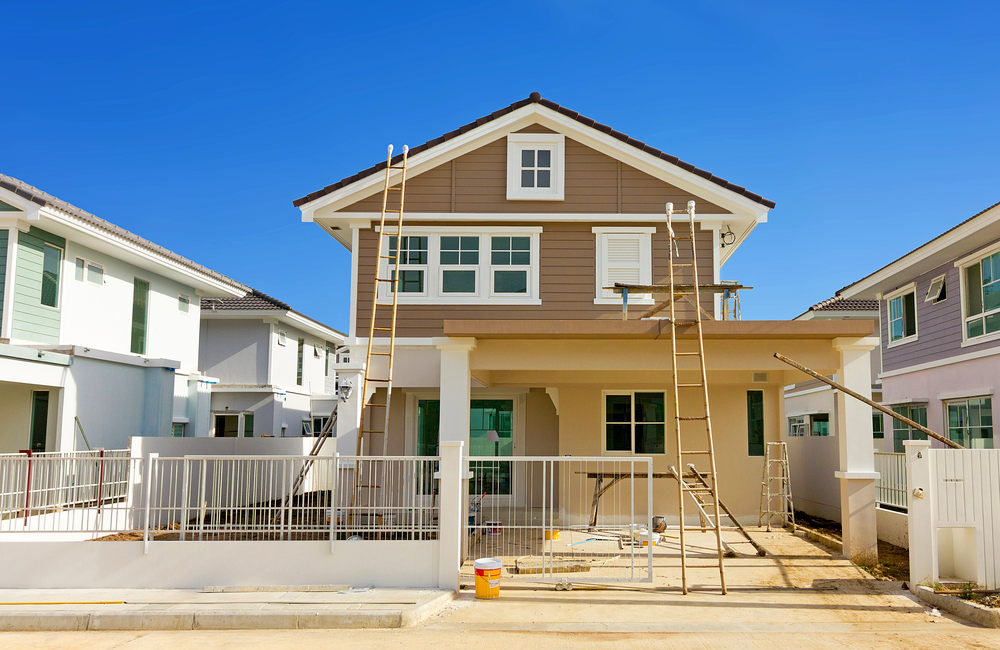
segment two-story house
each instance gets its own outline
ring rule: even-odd
[[[696,201],[697,219],[692,233],[687,214],[674,215],[673,230],[696,244],[699,282],[720,283],[724,265],[758,225],[765,223],[774,202],[535,94],[409,150],[403,238],[389,242],[389,253],[403,253],[398,285],[397,343],[387,447],[390,454],[434,454],[440,441],[461,441],[469,454],[495,457],[561,455],[653,458],[655,472],[665,472],[675,456],[675,425],[681,426],[682,444],[696,445],[698,433],[675,420],[668,312],[640,319],[657,301],[652,295],[631,295],[625,320],[620,296],[607,288],[616,282],[664,284],[667,280],[667,226],[664,205]],[[700,307],[715,319],[704,322],[707,370],[722,499],[743,519],[756,522],[765,442],[783,439],[783,388],[801,377],[772,356],[779,351],[819,371],[836,375],[861,393],[870,393],[869,351],[875,344],[872,321],[723,321],[720,300],[707,292]],[[381,211],[386,162],[382,162],[294,201],[305,221],[315,223],[351,252],[350,362],[338,364],[339,379],[356,387],[340,408],[338,450],[355,454],[362,399],[361,388],[373,303],[391,300],[391,286],[374,294],[375,276],[386,277],[385,260],[378,260],[375,225]],[[874,486],[870,408],[839,400],[839,479],[846,513],[845,544],[852,557],[869,558],[875,553]],[[677,519],[677,487],[664,480],[655,484],[654,513]],[[694,358],[681,358],[679,383],[695,382],[700,371]],[[678,281],[692,282],[690,243],[678,250],[688,267],[679,268]],[[693,345],[697,332],[693,326],[678,324],[679,345]],[[368,435],[364,453],[380,453],[384,442]],[[376,330],[374,349],[386,350],[385,330]],[[694,308],[684,303],[677,319],[690,319]],[[497,463],[493,472],[509,471],[510,464]],[[373,360],[372,376],[386,370]],[[393,169],[388,183],[398,184],[399,173]]]
[[[209,430],[209,399],[212,380],[198,372],[200,298],[243,296],[247,287],[12,177],[0,175],[0,436],[0,451],[62,451],[125,447],[130,435],[207,435]]]
[[[203,298],[201,302],[201,339],[200,366],[204,372],[218,378],[211,397],[211,435],[218,437],[285,436],[310,436],[321,431],[336,402],[336,355],[345,338],[343,334],[292,309],[289,305],[255,290],[239,298]]]
[[[995,204],[896,260],[837,292],[840,297],[877,299],[880,327],[883,404],[968,448],[994,448],[993,399],[1000,382],[1000,204]],[[924,435],[886,415],[883,450],[902,452],[905,439],[923,439]]]

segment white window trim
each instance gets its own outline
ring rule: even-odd
[[[526,305],[540,305],[540,236],[542,228],[533,226],[485,229],[473,227],[405,227],[404,235],[428,236],[428,265],[401,265],[401,269],[407,266],[425,269],[424,294],[399,292],[397,304],[466,305],[475,304]],[[501,266],[505,269],[526,270],[528,274],[528,292],[523,294],[493,293],[493,272],[494,266],[491,262],[491,240],[493,236],[506,237],[530,237],[530,264],[526,266]],[[440,237],[479,235],[479,265],[440,265]],[[443,291],[443,270],[468,270],[477,269],[477,291],[473,294],[445,293]],[[379,304],[391,303],[392,295],[387,283],[380,283]],[[383,259],[379,269],[380,277],[389,277],[389,261]]]
[[[178,294],[178,310],[185,313],[191,313],[191,300],[189,296],[184,294]],[[180,306],[186,302],[187,306],[186,310]]]
[[[993,341],[1000,340],[1000,331],[985,334],[970,338],[967,333],[967,324],[970,319],[984,318],[984,327],[986,314],[985,305],[983,313],[970,317],[966,317],[967,302],[966,269],[976,264],[980,264],[982,260],[1000,251],[1000,244],[995,244],[974,254],[965,257],[955,263],[959,271],[959,282],[962,343],[959,345],[963,348]],[[990,310],[989,314],[1000,313],[1000,310]]]
[[[887,338],[887,348],[891,348],[913,342],[918,340],[919,332],[919,327],[918,302],[916,296],[916,283],[912,282],[883,296],[886,310]],[[891,337],[890,301],[898,297],[903,296],[910,293],[914,293],[914,334],[893,341]]]
[[[941,398],[942,403],[943,435],[950,439],[950,427],[948,407],[953,404],[959,404],[964,403],[968,407],[969,400],[974,400],[991,399],[991,419],[993,411],[992,402],[994,398],[992,393],[988,394],[981,394],[968,396],[948,398]],[[996,434],[995,424],[990,426],[994,434],[993,440],[995,446]],[[969,441],[965,440],[963,434],[963,440],[961,444],[965,445]],[[963,430],[967,432],[971,427],[966,426]],[[966,447],[972,450],[973,447]]]
[[[595,283],[596,296],[593,304],[621,305],[622,299],[620,295],[612,295],[604,290],[607,273],[607,259],[605,253],[607,235],[634,235],[640,238],[640,277],[639,284],[652,284],[652,236],[656,231],[656,227],[593,227],[592,231],[595,235],[596,264]],[[651,294],[629,294],[629,304],[646,305],[653,305],[654,301]]]
[[[419,292],[399,292],[400,298],[405,296],[412,297],[426,297],[430,295],[429,291],[432,257],[433,253],[431,241],[435,237],[422,233],[415,233],[405,232],[401,237],[424,237],[428,238],[427,249],[427,264],[399,264],[399,272],[410,271],[423,271],[423,290]],[[391,278],[396,269],[395,262],[383,258],[380,262],[380,273],[378,277]],[[393,289],[397,287],[398,281],[391,283],[379,282],[380,297],[391,303]],[[387,255],[391,255],[390,239],[388,237],[385,241]],[[397,256],[399,251],[398,242],[397,243]]]
[[[438,281],[439,295],[457,298],[477,298],[482,296],[481,281],[481,272],[483,252],[483,238],[479,236],[478,256],[479,264],[441,264],[441,237],[469,237],[469,234],[458,233],[454,235],[443,234],[437,235],[438,255],[436,262],[438,269]],[[445,271],[473,271],[475,276],[475,290],[471,292],[444,292],[444,275]],[[460,243],[458,251],[460,263],[462,250]]]
[[[787,417],[787,427],[786,436],[792,438],[807,437],[808,429],[808,415],[792,415]],[[793,420],[797,420],[796,424],[803,426],[801,433],[793,434],[792,432]]]
[[[940,274],[930,280],[925,297],[924,302],[931,302],[935,304],[947,300],[947,295],[944,299],[940,299],[941,292],[946,292],[947,281],[946,280],[946,274]],[[942,281],[938,291],[935,295],[931,296],[931,290],[937,281]]]
[[[287,337],[287,333],[283,330],[277,330],[277,344],[280,346],[286,346]]]
[[[511,200],[564,200],[565,153],[565,135],[553,133],[512,133],[507,135],[507,170],[506,199]],[[547,148],[552,151],[551,164],[551,188],[522,188],[520,184],[521,170],[521,151],[526,148],[537,148]]]
[[[667,410],[667,390],[656,388],[603,390],[601,394],[601,422],[600,431],[602,455],[617,456],[665,456],[667,452],[667,423],[670,419]],[[635,399],[634,395],[639,392],[646,393],[662,393],[664,398],[664,453],[647,452],[637,453],[634,448],[635,440]],[[631,395],[632,415],[633,419],[630,423],[632,427],[630,438],[630,451],[607,450],[607,416],[606,412],[607,402],[605,398],[610,395]]]

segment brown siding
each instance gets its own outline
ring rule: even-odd
[[[728,213],[728,211],[622,163],[567,137],[566,144],[565,197],[563,201],[510,201],[506,199],[506,138],[502,138],[408,180],[406,188],[406,212],[522,213],[531,212],[574,213],[663,213],[665,201],[673,201],[677,210],[683,209],[688,200],[697,200],[699,213]],[[381,192],[343,208],[348,212],[378,212],[381,208]],[[548,131],[536,125],[521,131]]]
[[[441,336],[443,332],[442,324],[444,319],[616,319],[621,317],[620,305],[594,305],[596,276],[596,239],[590,222],[564,224],[545,224],[540,239],[540,289],[541,305],[400,305],[398,309],[396,335],[407,337]],[[358,295],[356,327],[358,336],[367,336],[370,324],[377,238],[373,229],[360,232],[358,256]],[[652,242],[653,283],[665,283],[667,279],[667,237],[664,226],[659,226]],[[704,284],[713,280],[711,231],[697,230],[699,280]],[[680,240],[680,262],[690,262],[690,243]],[[677,282],[690,282],[691,268],[677,269]],[[637,318],[649,307],[638,305],[630,308],[630,317]],[[688,318],[692,315],[690,304],[684,301],[678,317]],[[712,296],[703,296],[702,305],[712,313]],[[380,322],[384,313],[387,318],[377,326],[388,326],[388,309],[380,309]],[[678,236],[687,235],[688,226],[674,226]],[[483,230],[488,230],[491,224],[482,224]]]

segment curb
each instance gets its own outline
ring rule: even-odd
[[[792,533],[818,543],[823,546],[837,553],[843,554],[843,545],[841,541],[829,536],[796,524],[796,530]]]
[[[994,628],[1000,628],[1000,610],[989,608],[974,602],[967,601],[952,595],[934,593],[933,589],[925,586],[918,586],[913,589],[913,593],[921,600],[939,609],[944,610],[959,617],[985,627]]]
[[[43,631],[204,630],[272,629],[391,629],[417,625],[438,612],[454,598],[454,592],[445,591],[426,602],[411,608],[384,609],[375,611],[356,609],[341,611],[305,611],[293,612],[230,610],[222,609],[180,612],[175,606],[169,611],[118,610],[83,613],[61,611],[57,612],[16,612],[0,615],[0,631]]]

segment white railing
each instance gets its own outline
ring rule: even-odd
[[[905,453],[875,452],[875,471],[881,475],[876,481],[876,502],[880,505],[906,511],[907,507],[907,486]]]
[[[125,450],[68,454],[17,454],[0,456],[0,532],[62,532],[79,533],[115,532],[132,527],[128,515],[133,506],[130,502],[130,483],[139,473],[139,461],[127,457]]]
[[[78,533],[100,538],[117,532],[113,539],[141,539],[147,541],[166,541],[366,539],[420,540],[435,539],[438,533],[437,457],[192,456],[165,459],[153,454],[144,459],[121,457],[59,457],[17,456],[0,458],[0,533]]]
[[[612,581],[644,582],[652,580],[653,546],[648,544],[652,515],[652,459],[639,457],[618,458],[596,457],[469,457],[469,495],[470,503],[465,544],[466,572],[471,571],[471,560],[485,556],[502,560],[505,575],[515,580],[546,581],[558,580],[595,582]]]

